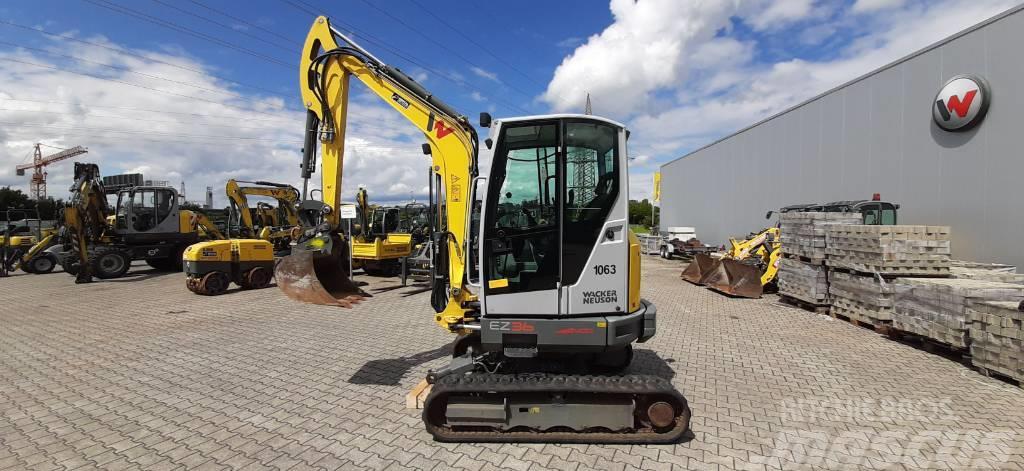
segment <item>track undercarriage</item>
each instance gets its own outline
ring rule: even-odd
[[[555,360],[507,358],[494,352],[473,357],[473,349],[460,353],[460,341],[452,365],[427,377],[433,386],[424,403],[422,416],[427,430],[439,441],[450,442],[631,443],[677,443],[688,430],[691,413],[686,400],[669,381],[654,375],[603,375],[590,373],[625,369],[633,355],[625,355],[623,363],[602,365],[594,361],[602,358],[591,356],[585,365],[580,363],[586,356],[566,356]]]

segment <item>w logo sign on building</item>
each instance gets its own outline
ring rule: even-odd
[[[933,117],[937,125],[941,128],[948,131],[965,131],[977,125],[983,118],[989,105],[990,95],[987,85],[980,77],[965,75],[953,78],[944,85],[936,97],[933,107]]]

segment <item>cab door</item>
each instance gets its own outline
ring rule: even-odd
[[[482,232],[483,255],[482,280],[486,314],[501,316],[558,315],[561,311],[559,295],[561,267],[560,243],[561,239],[560,213],[561,205],[560,179],[561,127],[557,120],[503,123],[496,145],[488,185]]]

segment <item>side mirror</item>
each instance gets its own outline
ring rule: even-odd
[[[485,128],[489,128],[492,122],[492,118],[490,114],[486,112],[481,112],[480,114],[479,123],[481,127]]]
[[[493,140],[490,138],[486,138],[484,142],[485,142],[486,147],[489,149],[491,149],[493,144]]]
[[[766,215],[765,217],[766,219],[770,219],[774,212],[775,211],[769,210]]]
[[[432,151],[430,145],[427,143],[423,143],[421,146],[422,153],[425,155],[431,155]]]

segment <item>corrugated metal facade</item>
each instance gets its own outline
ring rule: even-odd
[[[1015,264],[1024,268],[1024,117],[1024,12],[1016,9],[963,34],[900,61],[663,166],[662,171],[662,226],[695,226],[702,242],[720,245],[731,235],[744,235],[767,224],[763,217],[768,210],[792,204],[868,198],[880,192],[885,200],[901,203],[900,223],[952,226],[954,258]],[[953,76],[970,73],[982,76],[990,83],[992,98],[985,121],[970,131],[959,133],[944,132],[933,121],[931,108],[937,91]]]

